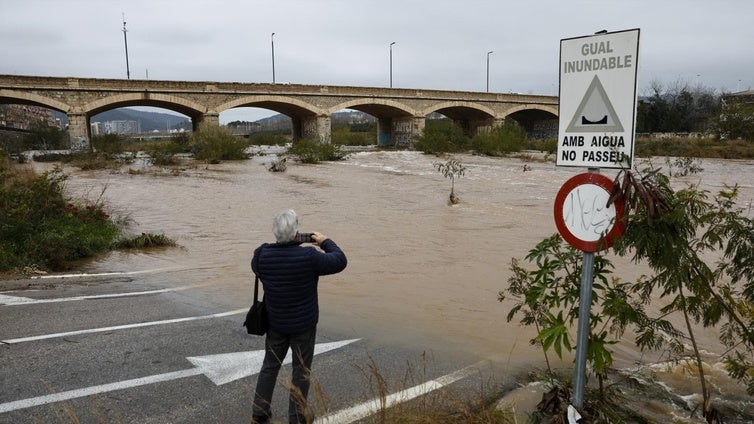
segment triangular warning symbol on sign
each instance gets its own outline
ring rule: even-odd
[[[595,75],[573,117],[565,132],[571,133],[598,132],[622,132],[624,129],[598,77]]]

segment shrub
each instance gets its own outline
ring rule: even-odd
[[[526,137],[525,130],[514,122],[506,121],[503,125],[497,126],[488,131],[482,132],[478,134],[471,139],[470,147],[479,154],[494,156],[498,156],[507,153],[520,151],[525,147]]]
[[[332,142],[339,145],[360,146],[372,145],[376,143],[376,132],[355,132],[347,127],[341,127],[332,130],[331,134]]]
[[[163,234],[142,233],[141,235],[133,237],[119,239],[114,245],[115,248],[124,249],[139,249],[155,247],[171,246],[176,246],[176,242]]]
[[[64,182],[67,178],[58,167],[41,175],[34,174],[30,171],[13,169],[8,164],[8,159],[0,158],[3,164],[0,168],[0,259],[0,271],[29,266],[45,269],[58,270],[67,268],[72,261],[109,250],[113,242],[122,233],[119,225],[111,219],[100,202],[79,204],[68,199],[63,195]]]
[[[107,154],[119,154],[130,150],[130,141],[125,136],[118,134],[103,134],[101,135],[93,136],[91,142],[94,151]]]
[[[335,161],[343,159],[345,155],[341,150],[339,146],[327,141],[319,141],[315,139],[302,139],[295,142],[288,150],[287,154],[294,156],[303,163],[308,163],[312,164],[324,161]]]
[[[190,137],[189,144],[191,151],[196,159],[212,163],[217,163],[224,160],[235,160],[248,159],[249,155],[246,150],[250,143],[244,138],[234,136],[224,128],[214,125],[203,123],[199,127]]]
[[[414,144],[415,148],[425,153],[459,152],[467,149],[469,141],[463,132],[462,128],[449,119],[439,119],[437,120],[428,120],[422,135],[418,138]]]
[[[274,133],[267,132],[263,133],[257,133],[249,136],[248,139],[250,144],[255,145],[284,145],[289,142],[289,138],[284,135],[279,133]]]

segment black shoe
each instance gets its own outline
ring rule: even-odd
[[[251,423],[252,424],[270,424],[271,422],[269,418],[267,417],[253,417]]]

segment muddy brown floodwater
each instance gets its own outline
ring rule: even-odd
[[[195,291],[208,302],[240,309],[250,301],[250,253],[258,244],[271,240],[271,218],[279,211],[292,207],[300,216],[302,231],[319,231],[333,238],[347,254],[350,262],[345,272],[320,279],[321,325],[353,336],[374,338],[429,350],[445,351],[502,361],[513,371],[544,366],[542,353],[528,345],[534,330],[505,320],[512,303],[499,303],[496,294],[506,288],[511,258],[523,258],[536,243],[556,232],[552,210],[557,191],[568,178],[585,170],[574,168],[559,168],[550,162],[527,162],[528,172],[520,159],[457,155],[467,167],[466,175],[456,181],[455,188],[462,203],[450,207],[447,202],[451,182],[432,168],[436,157],[414,152],[372,152],[353,153],[344,161],[314,165],[291,164],[283,174],[266,171],[271,156],[256,156],[253,160],[187,168],[178,173],[160,172],[137,162],[116,172],[65,170],[72,175],[67,184],[73,193],[93,199],[101,195],[110,208],[129,218],[134,232],[163,233],[175,239],[183,248],[147,253],[113,253],[85,265],[86,272],[150,271],[166,285],[206,284]],[[703,173],[684,177],[687,182],[701,181],[701,188],[715,191],[727,184],[740,184],[742,205],[750,208],[754,193],[754,161],[702,160]],[[614,358],[618,367],[628,367],[646,359],[629,338],[615,349]],[[616,265],[615,275],[631,281],[645,270],[623,259],[611,257]],[[704,348],[717,354],[722,353],[714,333],[703,337]],[[682,371],[677,372],[679,381],[685,378]]]

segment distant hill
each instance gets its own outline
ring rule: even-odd
[[[142,132],[149,132],[155,130],[178,129],[182,128],[187,129],[191,129],[191,123],[188,118],[167,113],[143,111],[129,108],[121,108],[104,112],[96,115],[91,118],[91,122],[120,121],[139,121]],[[53,111],[53,118],[60,119],[64,126],[67,124],[67,117],[64,113]]]
[[[167,113],[143,111],[127,108],[121,108],[104,112],[90,118],[92,122],[99,122],[125,120],[138,121],[142,132],[149,132],[155,130],[165,131],[171,129],[190,128],[191,124],[188,118]]]

